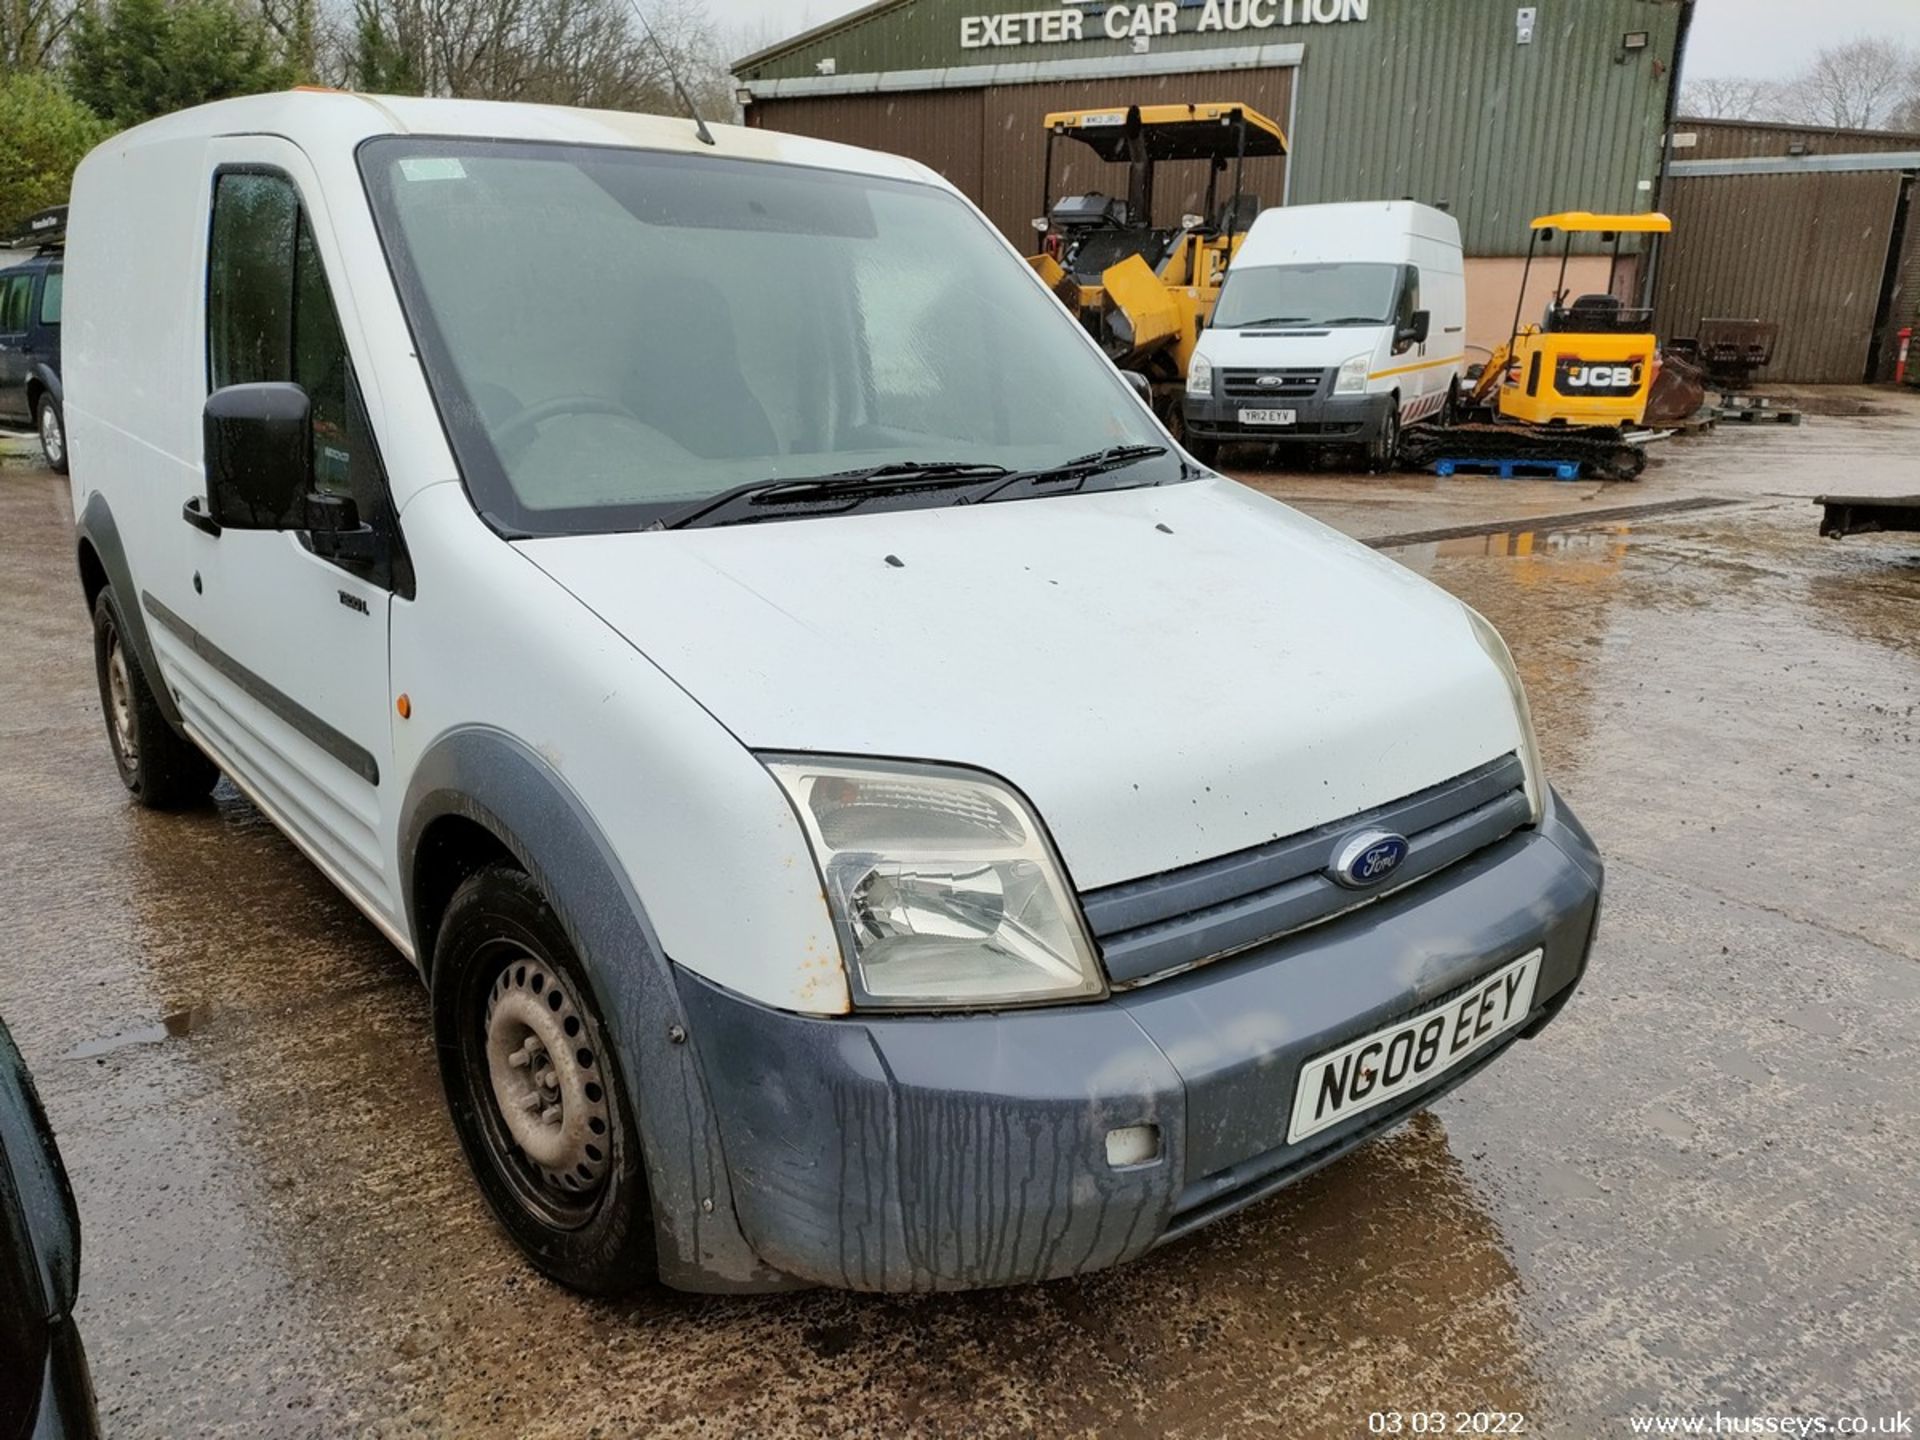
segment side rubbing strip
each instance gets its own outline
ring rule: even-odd
[[[243,691],[370,784],[378,785],[379,773],[376,756],[208,641],[198,630],[152,594],[142,590],[142,604],[154,619]]]

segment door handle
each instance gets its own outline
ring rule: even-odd
[[[193,496],[182,504],[182,518],[191,526],[209,535],[217,538],[222,533],[222,526],[206,511],[204,497]]]

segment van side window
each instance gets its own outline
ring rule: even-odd
[[[364,434],[352,418],[353,376],[335,306],[308,220],[293,184],[281,175],[235,171],[218,176],[210,240],[207,329],[210,389],[244,383],[292,381],[306,390],[312,408],[315,486],[322,492],[353,495],[364,516],[376,514],[381,497],[376,481],[356,487],[354,456],[364,445]]]
[[[63,290],[63,271],[56,270],[46,273],[43,284],[39,318],[41,324],[48,326],[58,326],[61,321]]]
[[[1404,266],[1404,276],[1395,321],[1397,329],[1404,330],[1412,326],[1414,313],[1420,309],[1420,273],[1417,266]]]
[[[0,333],[20,333],[28,330],[33,282],[32,274],[21,274],[8,277],[0,277]]]

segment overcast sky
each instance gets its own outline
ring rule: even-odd
[[[1688,60],[1692,77],[1740,74],[1781,76],[1792,73],[1818,48],[1866,34],[1889,35],[1920,47],[1920,0],[1700,0]],[[725,34],[731,59],[744,40],[747,48],[792,34],[858,8],[862,0],[710,0],[715,20]],[[1378,0],[1378,4],[1417,4],[1424,0]],[[1543,0],[1544,5],[1579,4],[1581,0]],[[1034,0],[1034,8],[1045,8],[1045,0]]]
[[[1737,75],[1781,77],[1795,73],[1817,49],[1868,35],[1886,36],[1920,47],[1920,0],[1739,0],[1699,0],[1686,65],[1690,78]],[[727,3],[745,3],[749,0],[723,0]]]

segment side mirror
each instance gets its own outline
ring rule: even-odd
[[[1136,370],[1125,370],[1121,372],[1124,378],[1143,403],[1151,407],[1153,402],[1151,381],[1144,373]]]
[[[1401,341],[1416,344],[1424,344],[1429,337],[1431,316],[1429,311],[1419,310],[1412,313],[1410,324],[1400,330],[1396,338]]]
[[[209,515],[217,526],[236,529],[298,530],[307,526],[306,497],[313,487],[311,414],[308,396],[298,385],[274,382],[233,385],[217,391],[208,397],[203,414],[204,460]]]

